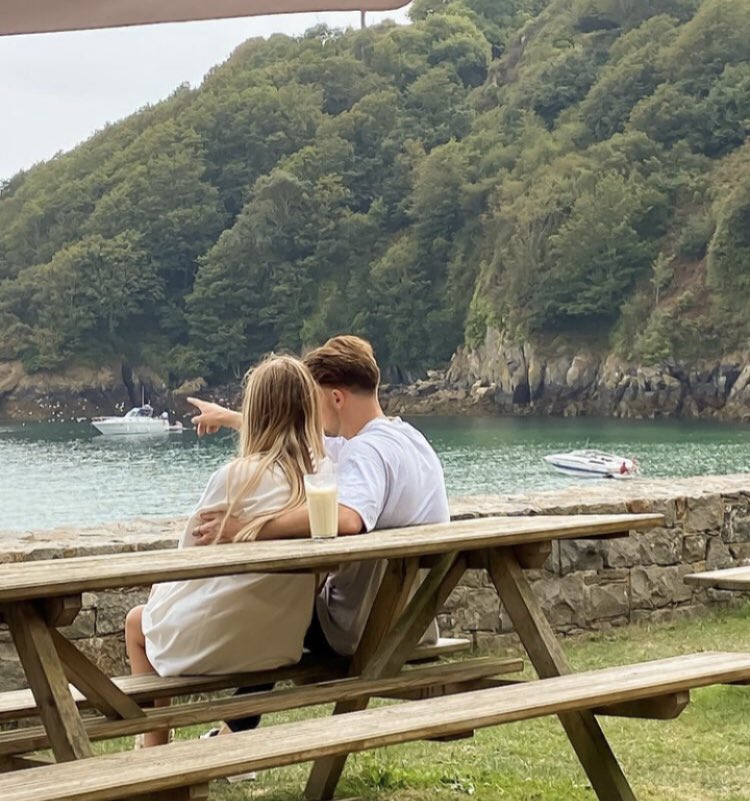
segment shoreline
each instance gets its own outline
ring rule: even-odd
[[[598,419],[663,419],[750,422],[750,352],[739,352],[687,363],[668,362],[651,366],[630,362],[614,353],[560,345],[545,348],[514,344],[500,330],[488,329],[483,341],[472,348],[459,346],[447,368],[412,372],[385,367],[380,395],[386,413],[408,415],[441,414],[480,416],[587,417]],[[199,376],[174,387],[150,367],[128,365],[118,361],[93,367],[78,366],[55,372],[27,373],[20,361],[0,362],[0,423],[34,421],[69,422],[101,415],[118,414],[139,405],[143,396],[158,410],[166,410],[175,418],[184,422],[194,414],[186,398],[192,395],[237,408],[243,389],[239,381],[212,386]]]

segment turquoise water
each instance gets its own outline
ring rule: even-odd
[[[0,530],[28,530],[126,520],[146,516],[173,516],[186,514],[195,504],[210,473],[232,455],[235,445],[232,434],[198,440],[192,432],[158,439],[106,439],[97,435],[89,425],[30,424],[23,426],[0,426]],[[453,496],[492,493],[508,493],[568,486],[580,481],[555,474],[540,460],[544,454],[580,447],[597,447],[638,458],[643,476],[686,476],[750,471],[750,427],[668,422],[630,422],[584,419],[421,417],[411,421],[423,431],[443,460],[449,492]]]

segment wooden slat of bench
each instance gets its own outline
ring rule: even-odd
[[[183,704],[155,709],[138,718],[111,720],[101,717],[84,719],[84,725],[89,738],[94,740],[128,736],[148,731],[154,731],[255,715],[272,713],[362,698],[379,697],[399,690],[448,689],[453,693],[463,691],[481,679],[517,672],[523,669],[523,661],[519,659],[484,658],[470,660],[408,670],[388,679],[370,680],[351,678],[307,686],[260,692],[248,695]],[[26,753],[46,748],[49,740],[43,727],[36,726],[13,731],[0,732],[0,757]]]
[[[596,536],[658,526],[663,523],[662,515],[645,514],[641,515],[593,515],[498,517],[371,532],[367,535],[321,540],[268,541],[223,545],[219,547],[176,549],[149,552],[147,560],[139,552],[0,565],[0,604],[99,590],[151,585],[159,582],[244,573],[331,569],[341,564],[370,559],[420,557],[426,555],[518,545],[549,540]]]
[[[670,694],[594,708],[591,712],[598,716],[635,718],[649,720],[674,720],[686,709],[690,702],[690,691],[682,691]],[[498,678],[477,680],[471,688],[477,690],[524,684],[533,684],[533,680]],[[418,700],[438,696],[439,692],[431,696],[429,689],[394,693],[384,697],[400,700]]]
[[[738,567],[711,571],[689,575],[685,577],[685,582],[689,584],[709,587],[719,589],[746,591],[750,592],[750,565]]]
[[[240,687],[266,684],[276,681],[291,681],[302,683],[331,679],[345,675],[349,662],[344,658],[318,659],[307,656],[297,665],[255,673],[188,677],[128,676],[112,678],[113,683],[128,696],[141,704],[156,699],[211,692]],[[0,693],[0,722],[36,715],[36,706],[32,693],[28,690],[17,690]],[[413,655],[409,663],[422,663],[467,652],[471,649],[471,641],[461,638],[440,638],[437,644],[420,646]],[[70,688],[79,708],[87,708],[91,706],[87,699],[75,688]]]
[[[5,801],[108,801],[195,784],[243,772],[305,762],[324,756],[343,754],[437,736],[443,737],[493,725],[651,697],[719,683],[734,682],[750,677],[750,654],[703,653],[623,667],[610,668],[540,680],[531,694],[525,684],[373,709],[341,717],[316,719],[205,741],[194,741],[22,771],[0,777],[0,797]]]

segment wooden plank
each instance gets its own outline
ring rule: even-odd
[[[373,653],[358,655],[358,662],[363,665],[361,673],[363,678],[374,679],[397,674],[465,571],[465,562],[457,553],[447,553],[430,571],[411,599],[397,622]],[[346,762],[346,754],[318,760],[311,770],[304,794],[306,799],[331,799]],[[367,707],[367,697],[360,700],[336,704],[334,715],[353,712]],[[371,618],[376,617],[375,625],[383,628],[376,618],[392,616],[397,604],[391,604],[383,593],[382,606],[374,609]]]
[[[456,554],[446,554],[441,562],[433,568],[419,587],[393,628],[362,671],[363,678],[374,678],[398,672],[405,663],[428,627],[438,613],[466,570],[465,562],[462,557]]]
[[[0,757],[0,773],[5,772],[44,766],[55,764],[51,758],[39,757],[23,757],[12,755]]]
[[[349,660],[342,658],[312,658],[307,653],[299,664],[256,673],[187,677],[161,677],[154,675],[116,677],[110,680],[123,692],[139,703],[145,703],[157,699],[212,692],[232,688],[245,687],[287,681],[298,683],[308,683],[339,678],[347,674]],[[0,693],[0,722],[33,716],[37,711],[33,695],[29,690],[18,690]],[[441,638],[437,644],[420,646],[410,656],[409,663],[420,664],[441,658],[471,651],[471,641],[458,638]],[[88,700],[74,688],[70,688],[76,702],[81,709],[90,707]]]
[[[452,656],[472,651],[472,641],[465,638],[447,638],[441,637],[436,644],[432,644],[418,645],[411,654],[408,660],[409,663],[418,663],[442,657]]]
[[[490,553],[490,574],[499,596],[530,659],[539,676],[544,679],[570,673],[570,667],[558,640],[538,603],[518,561],[508,548]],[[598,798],[602,801],[635,801],[635,796],[596,719],[591,712],[585,711],[559,715],[561,723]]]
[[[690,693],[687,691],[598,708],[592,711],[596,716],[622,717],[655,720],[673,720],[681,714],[690,702]],[[522,684],[526,684],[530,692],[534,691],[535,681],[519,679],[484,678],[473,681],[471,689],[485,689]],[[452,685],[448,685],[443,688],[436,688],[432,695],[432,688],[393,693],[388,697],[401,700],[416,700],[450,694],[454,691]],[[470,688],[464,686],[463,690],[457,688],[455,691],[465,691]]]
[[[688,707],[690,700],[689,690],[680,692],[648,699],[627,702],[599,708],[593,710],[594,714],[601,716],[608,716],[655,720],[674,720]]]
[[[372,653],[377,649],[384,638],[388,635],[398,610],[403,601],[403,581],[411,571],[411,559],[408,567],[406,560],[395,559],[389,560],[357,649],[351,661],[350,675],[360,675],[364,665]]]
[[[398,600],[394,610],[393,619],[396,619],[403,611],[410,598],[419,574],[420,564],[420,560],[417,556],[403,561],[403,575]]]
[[[64,596],[49,598],[41,602],[42,614],[48,626],[57,628],[71,625],[75,620],[82,607],[82,596],[78,594],[71,596]]]
[[[378,694],[377,698],[387,698],[392,700],[409,701],[423,700],[479,690],[513,685],[520,682],[490,678],[477,678],[479,679],[466,680],[415,689],[399,689],[385,694]],[[508,670],[507,672],[516,672]]]
[[[664,524],[662,515],[596,515],[500,517],[372,532],[365,535],[324,540],[284,540],[231,544],[214,547],[150,551],[146,560],[139,552],[0,565],[0,603],[124,587],[146,586],[156,582],[255,572],[286,572],[297,570],[316,572],[343,564],[371,559],[405,559],[424,555],[477,550],[542,541],[604,535],[634,529],[650,528]]]
[[[522,661],[517,659],[481,658],[462,662],[410,669],[389,678],[372,681],[352,678],[301,688],[287,688],[148,710],[142,719],[110,720],[101,717],[84,719],[87,735],[93,740],[130,736],[144,732],[188,726],[220,720],[233,720],[241,717],[285,711],[341,701],[373,697],[389,697],[400,692],[431,691],[423,697],[436,697],[452,692],[465,691],[487,677],[522,670]],[[45,748],[49,742],[43,727],[37,726],[0,733],[0,757],[26,753]]]
[[[133,797],[133,801],[207,801],[209,797],[209,787],[208,783],[204,783],[187,787],[173,788],[169,790],[158,792],[151,792]]]
[[[56,630],[50,630],[52,641],[63,664],[67,678],[88,700],[96,708],[110,718],[142,718],[145,714],[138,704],[110,681],[108,677],[84,656],[78,649]]]
[[[728,683],[750,677],[750,654],[726,653],[705,653],[622,667],[610,668],[540,680],[531,694],[525,684],[383,707],[350,714],[344,719],[332,717],[318,718],[205,741],[184,741],[152,749],[129,752],[0,776],[0,797],[5,801],[113,801],[139,794],[195,784],[238,773],[306,762],[320,757],[361,751],[430,737],[450,735],[511,722],[609,705],[720,683]]]
[[[518,545],[512,549],[521,567],[525,569],[541,569],[546,562],[552,551],[552,542],[542,542]]]
[[[393,623],[399,609],[403,603],[402,577],[409,569],[404,560],[390,560],[372,608],[362,637],[352,661],[352,669],[366,678],[380,678],[382,674],[371,677],[366,676],[364,672],[374,653],[378,651],[383,641],[392,630]],[[305,798],[332,797],[346,761],[346,755],[329,759],[319,760],[312,766],[305,789]],[[369,701],[369,697],[351,699],[338,699],[333,710],[333,715],[337,716],[365,709]]]
[[[684,580],[688,584],[718,589],[750,592],[750,565],[745,566],[698,573],[686,576]]]
[[[4,609],[5,616],[30,688],[32,692],[41,718],[48,733],[50,744],[57,760],[61,762],[85,758],[93,754],[80,715],[69,691],[67,680],[49,631],[37,609],[30,603],[20,603]]]

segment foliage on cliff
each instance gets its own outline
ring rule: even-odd
[[[519,339],[585,336],[647,361],[734,347],[749,337],[750,244],[750,4],[736,0],[416,0],[410,27],[385,26],[346,33],[317,27],[298,39],[280,36],[246,42],[197,89],[180,88],[167,100],[104,130],[76,149],[8,180],[0,192],[0,358],[19,358],[32,370],[114,358],[156,366],[175,380],[199,374],[227,378],[272,348],[298,349],[344,329],[371,337],[384,363],[410,368],[444,363],[458,344],[480,340],[487,326],[500,327]]]

